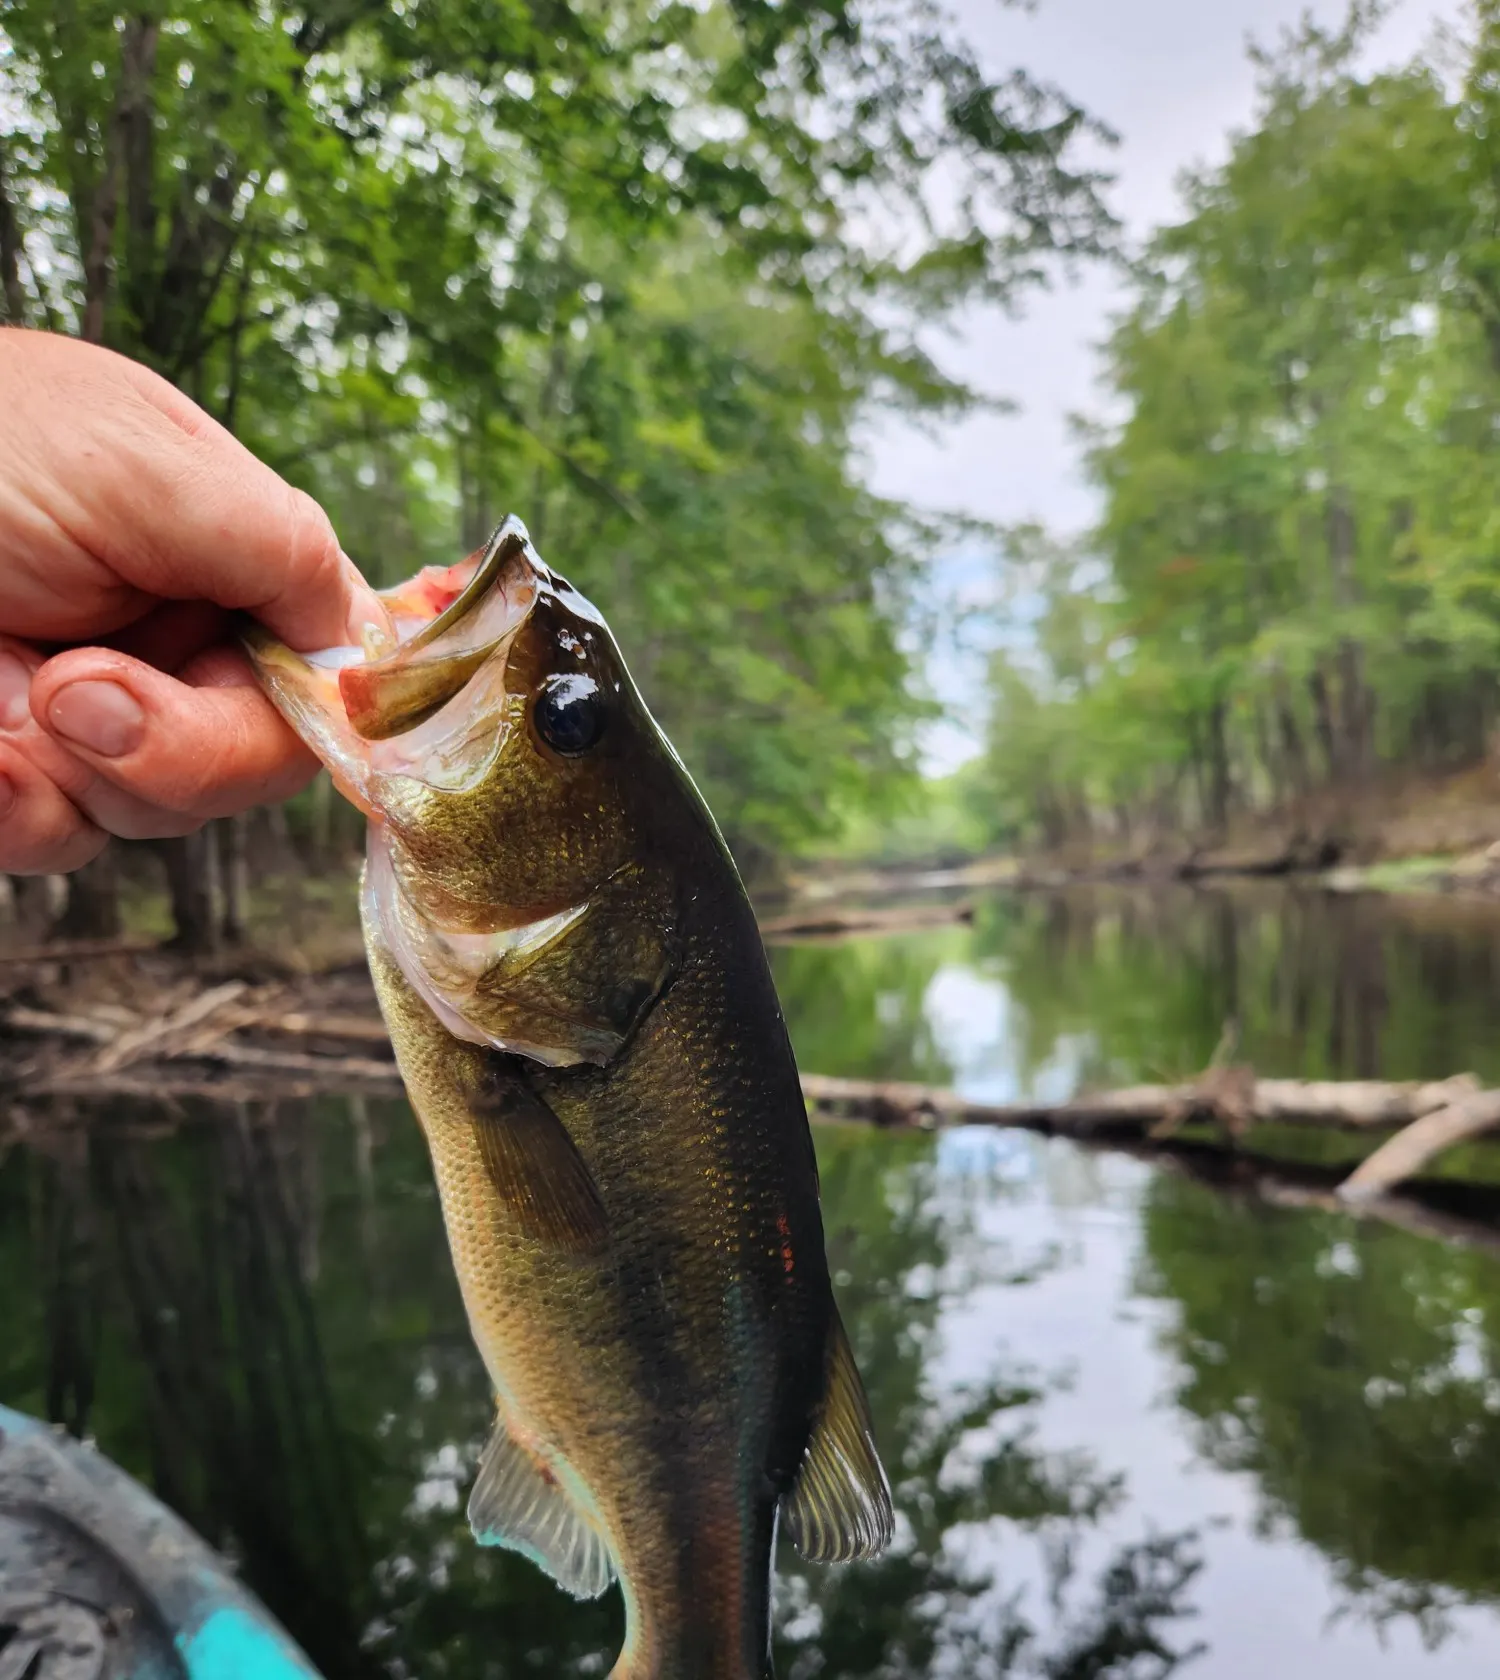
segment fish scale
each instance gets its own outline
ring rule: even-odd
[[[372,972],[406,1087],[428,1142],[454,1264],[475,1341],[496,1389],[497,1419],[470,1501],[477,1538],[521,1550],[572,1591],[593,1595],[619,1577],[627,1632],[613,1680],[764,1680],[770,1673],[770,1580],[778,1518],[807,1557],[826,1562],[873,1556],[889,1541],[893,1516],[862,1389],[830,1289],[811,1140],[794,1060],[753,915],[724,842],[689,776],[648,713],[598,612],[540,563],[518,522],[508,520],[470,570],[437,622],[358,667],[340,652],[305,659],[257,634],[248,643],[266,689],[372,821],[363,912]],[[419,623],[435,592],[423,580],[391,597],[397,623]]]

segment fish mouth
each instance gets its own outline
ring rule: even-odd
[[[369,626],[362,646],[342,645],[299,655],[253,623],[241,635],[257,675],[278,710],[331,772],[340,791],[372,819],[382,816],[381,782],[392,776],[413,777],[434,787],[456,789],[475,779],[498,750],[506,701],[505,668],[510,647],[543,592],[566,588],[540,560],[521,521],[511,515],[497,528],[483,549],[451,568],[429,567],[380,595],[390,612],[392,632]]]

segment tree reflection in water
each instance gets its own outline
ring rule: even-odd
[[[598,1675],[619,1637],[618,1597],[579,1606],[519,1558],[472,1544],[461,1511],[491,1407],[485,1377],[469,1343],[419,1133],[402,1105],[325,1102],[194,1114],[178,1126],[138,1107],[30,1116],[29,1137],[0,1170],[0,1399],[87,1432],[225,1550],[329,1677]],[[952,1230],[931,1197],[931,1140],[830,1132],[819,1137],[831,1254],[847,1318],[869,1385],[902,1516],[897,1546],[880,1563],[840,1571],[804,1569],[785,1551],[778,1620],[779,1671],[793,1680],[993,1674],[1143,1680],[1173,1673],[1190,1649],[1177,1635],[1198,1561],[1194,1537],[1160,1538],[1119,1551],[1076,1605],[1077,1539],[1116,1504],[1120,1484],[1084,1453],[1043,1453],[1030,1438],[1046,1390],[1003,1375],[979,1393],[941,1393],[930,1376],[947,1292],[961,1283]],[[1006,1580],[1014,1559],[1019,1579],[1042,1570],[1044,1588],[1027,1592]]]
[[[1391,1229],[1364,1227],[1342,1217],[1281,1211],[1209,1196],[1198,1187],[1163,1177],[1153,1182],[1146,1206],[1144,1286],[1177,1307],[1168,1341],[1182,1371],[1177,1400],[1198,1423],[1198,1448],[1218,1466],[1255,1475],[1264,1526],[1290,1525],[1328,1557],[1342,1595],[1339,1614],[1384,1624],[1410,1619],[1433,1647],[1451,1630],[1450,1612],[1461,1603],[1500,1602],[1500,1278],[1493,1256],[1450,1248]]]
[[[1160,1175],[1145,1190],[1143,1287],[1171,1305],[1176,1320],[1165,1349],[1182,1367],[1176,1391],[1200,1449],[1216,1466],[1255,1477],[1266,1531],[1311,1542],[1330,1560],[1338,1596],[1332,1617],[1413,1626],[1430,1646],[1444,1639],[1457,1606],[1500,1603],[1500,1278],[1494,1258],[1326,1214],[1278,1211]],[[1240,1022],[1242,1055],[1267,1072],[1314,1077],[1434,1078],[1465,1069],[1499,1082],[1500,911],[1433,900],[1404,903],[1267,887],[1179,889],[1001,896],[981,906],[973,933],[864,945],[839,996],[840,971],[827,952],[780,952],[783,984],[819,964],[817,1021],[835,1021],[840,1008],[873,1021],[872,996],[897,995],[889,1020],[924,1019],[919,1000],[939,964],[955,962],[1006,993],[1006,1041],[995,1058],[1022,1088],[1068,1044],[1086,1046],[1081,1077],[1102,1084],[1184,1076],[1204,1067],[1229,1016]],[[1343,1159],[1360,1146],[1337,1134],[1269,1134],[1256,1141],[1307,1162]],[[918,1030],[883,1042],[884,1072],[934,1078],[930,1041]],[[1495,1149],[1478,1146],[1450,1154],[1443,1167],[1493,1185],[1500,1177]]]

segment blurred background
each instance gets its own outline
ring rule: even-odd
[[[1068,98],[1009,62],[988,65],[957,22],[922,4],[846,5],[345,4],[305,7],[6,4],[3,10],[4,289],[7,318],[112,344],[175,380],[265,459],[325,503],[349,551],[377,583],[468,553],[507,510],[524,516],[542,552],[604,607],[638,679],[754,874],[892,814],[918,795],[917,725],[930,710],[920,658],[944,605],[931,569],[966,521],[886,492],[856,435],[877,413],[937,424],[979,408],[987,394],[930,355],[921,334],[969,301],[1016,302],[1061,260],[1113,250],[1118,232],[1101,196],[1102,128]],[[232,845],[254,858],[277,839],[319,864],[357,832],[321,790]],[[71,932],[108,932],[99,881],[75,890]],[[186,885],[179,888],[178,931],[201,939]]]
[[[803,1072],[951,1088],[971,1102],[1061,1102],[1083,1089],[1193,1078],[1226,1049],[1267,1077],[1500,1081],[1500,740],[1500,0],[1133,0],[822,0],[152,0],[0,0],[0,319],[108,343],[165,374],[330,512],[346,548],[379,584],[461,557],[513,510],[550,563],[596,599],[768,912],[775,976]],[[895,1546],[878,1564],[834,1572],[779,1560],[777,1662],[790,1680],[1261,1680],[1487,1680],[1500,1666],[1500,1170],[1483,1141],[1446,1153],[1411,1191],[1357,1217],[1332,1194],[1366,1139],[1269,1125],[1106,1151],[1013,1131],[816,1126],[834,1284],[868,1383],[900,1515]],[[353,920],[361,822],[321,778],[295,799],[169,843],[117,848],[77,876],[0,885],[0,1398],[97,1441],[219,1546],[332,1680],[602,1675],[620,1633],[617,1598],[579,1607],[516,1556],[473,1546],[461,1512],[492,1404],[466,1329],[421,1137],[386,1068]]]
[[[1500,625],[1491,466],[1500,375],[1500,140],[1493,131],[1500,18],[1488,2],[1363,4],[995,3],[548,5],[115,6],[6,0],[0,7],[0,299],[6,320],[101,340],[157,368],[329,509],[347,549],[380,584],[470,551],[507,510],[526,518],[545,556],[602,604],[648,698],[704,788],[751,880],[774,884],[811,862],[951,858],[998,850],[1094,857],[1275,824],[1302,832],[1330,802],[1359,811],[1342,841],[1378,854],[1452,848],[1486,829],[1489,752]],[[290,805],[185,841],[107,860],[73,884],[17,885],[14,908],[33,924],[104,934],[130,918],[199,944],[239,932],[262,878],[346,868],[359,828],[322,783]],[[1457,834],[1422,834],[1409,819],[1440,808]]]

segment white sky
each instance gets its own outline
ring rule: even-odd
[[[1105,160],[1117,178],[1109,200],[1134,240],[1178,214],[1176,179],[1185,167],[1225,157],[1230,133],[1249,124],[1255,104],[1254,72],[1244,49],[1248,37],[1269,42],[1305,12],[1332,26],[1346,13],[1342,0],[1041,0],[1032,12],[992,0],[948,0],[991,70],[1020,66],[1059,87],[1120,134],[1120,143]],[[1095,508],[1067,423],[1069,414],[1105,411],[1095,384],[1098,346],[1125,294],[1108,275],[1094,270],[1075,284],[1032,296],[1019,320],[991,307],[968,312],[958,339],[935,335],[931,347],[941,363],[1019,405],[1015,414],[974,417],[929,438],[902,423],[875,426],[868,444],[868,473],[875,490],[920,505],[964,511],[1009,524],[1035,518],[1061,531],[1087,526]],[[1372,65],[1405,59],[1424,43],[1438,20],[1457,20],[1464,11],[1462,0],[1403,0],[1370,47]],[[971,714],[978,709],[983,657],[943,649],[940,688],[944,698]],[[925,744],[929,771],[949,770],[975,749],[972,732],[949,725],[933,731]],[[982,569],[968,556],[940,581],[952,592],[983,593]]]

